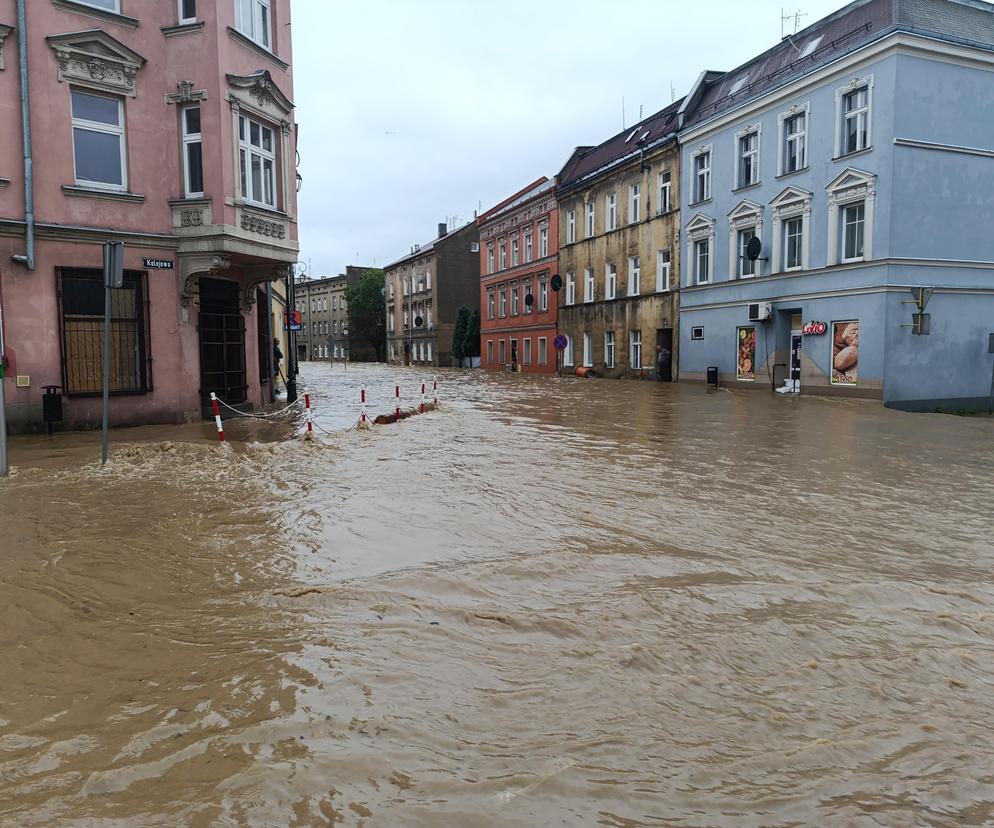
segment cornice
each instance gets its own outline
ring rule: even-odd
[[[135,79],[138,71],[147,63],[145,58],[112,36],[99,29],[50,36],[45,39],[55,53],[58,63],[58,82],[78,82],[96,89],[136,97]]]
[[[278,68],[285,72],[289,68],[289,64],[270,51],[261,46],[237,30],[232,27],[228,27],[227,30],[229,37],[236,42],[254,52],[258,55],[270,61]]]
[[[72,197],[99,199],[121,201],[131,203],[144,203],[145,199],[144,195],[130,192],[112,191],[69,185],[63,185],[62,190],[65,195]]]
[[[35,226],[36,237],[41,240],[101,243],[108,240],[121,240],[132,246],[146,248],[177,249],[181,239],[168,234],[158,234],[142,233],[117,229],[38,223]],[[0,236],[23,237],[25,233],[25,222],[0,219]]]

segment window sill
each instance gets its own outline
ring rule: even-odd
[[[228,27],[227,31],[229,36],[238,43],[253,51],[257,54],[269,60],[279,68],[285,71],[289,68],[289,64],[282,60],[270,50],[260,45],[233,27]]]
[[[289,215],[285,212],[277,208],[243,199],[236,202],[236,206],[241,208],[259,212],[265,214],[275,216],[285,220],[289,219]]]
[[[63,185],[62,190],[65,195],[72,197],[103,199],[139,204],[144,203],[146,199],[144,195],[123,191],[104,190],[76,185]]]
[[[789,172],[783,172],[775,177],[778,180],[798,175],[809,171],[809,166],[805,166]]]
[[[709,197],[709,198],[689,203],[689,207],[696,207],[704,205],[710,203],[713,199]]]
[[[205,29],[205,21],[198,21],[191,23],[183,23],[171,26],[165,26],[160,29],[165,37],[170,37],[201,32]]]
[[[758,181],[753,183],[733,188],[731,192],[736,193],[756,188],[761,186],[762,182]]]
[[[867,154],[873,151],[873,147],[871,146],[866,148],[849,153],[845,153],[835,157],[831,160],[836,161],[845,161],[851,158]]]
[[[105,21],[134,28],[138,27],[139,19],[115,12],[97,8],[75,0],[52,0],[53,4],[57,7],[68,11],[92,17]]]
[[[6,188],[11,184],[10,179],[0,177],[0,189]]]

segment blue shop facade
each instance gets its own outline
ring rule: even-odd
[[[866,397],[906,410],[986,408],[991,394],[994,354],[988,353],[994,317],[994,6],[974,0],[869,1],[851,4],[733,72],[705,72],[685,102],[681,135],[681,380],[702,380],[716,367],[720,384],[745,388]]]

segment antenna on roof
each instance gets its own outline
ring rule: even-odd
[[[676,93],[675,86],[671,81],[671,103],[676,101]]]
[[[640,124],[643,119],[644,104],[640,104],[639,111],[639,120]]]
[[[782,7],[781,10],[781,40],[793,35],[796,35],[799,28],[801,18],[809,15],[799,10],[791,14],[785,13],[786,10]],[[793,31],[788,34],[786,30],[786,25],[793,19]]]

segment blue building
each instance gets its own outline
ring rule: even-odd
[[[724,384],[875,398],[890,406],[912,410],[987,407],[994,355],[988,354],[989,333],[994,331],[994,5],[978,0],[857,0],[731,72],[702,74],[681,109],[681,379],[703,379],[714,366]]]

